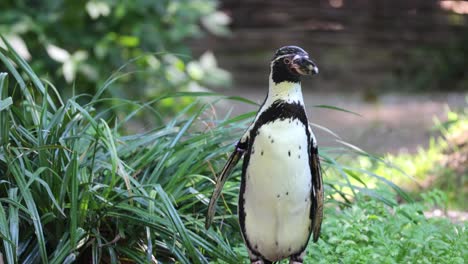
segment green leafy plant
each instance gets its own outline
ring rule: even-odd
[[[212,53],[206,53],[198,60],[193,60],[185,40],[199,36],[204,32],[210,32],[216,34],[227,34],[226,26],[229,21],[227,16],[217,10],[217,0],[194,0],[126,1],[97,0],[58,1],[54,0],[34,1],[8,1],[0,1],[1,14],[0,19],[0,33],[12,43],[23,58],[31,61],[31,68],[40,76],[46,75],[53,80],[58,91],[65,97],[73,96],[73,92],[94,94],[107,80],[109,74],[124,65],[125,75],[121,75],[111,88],[104,91],[113,97],[138,99],[157,96],[168,91],[182,91],[190,89],[199,89],[208,85],[222,85],[229,81],[229,74],[218,68]],[[67,89],[72,83],[75,89]],[[0,40],[0,46],[5,46]]]
[[[433,206],[432,202],[404,204],[391,207],[381,203],[361,197],[357,199],[357,203],[344,210],[337,210],[329,206],[327,213],[327,219],[324,223],[322,237],[318,244],[310,246],[308,255],[305,261],[312,263],[441,263],[464,263],[468,256],[468,236],[466,223],[454,224],[445,218],[426,218],[422,212],[428,208],[425,204]],[[429,198],[435,195],[428,195]]]

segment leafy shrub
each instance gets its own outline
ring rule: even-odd
[[[219,34],[226,33],[225,25],[228,21],[226,16],[216,10],[216,0],[194,0],[124,1],[96,0],[58,1],[54,0],[34,1],[7,1],[0,1],[0,34],[6,37],[25,58],[31,59],[32,69],[42,77],[47,74],[62,94],[72,96],[74,91],[79,94],[85,92],[93,94],[105,83],[109,75],[123,65],[127,65],[124,71],[133,73],[120,76],[119,81],[105,91],[114,97],[139,98],[157,95],[164,91],[182,90],[212,84],[219,85],[228,81],[228,74],[218,68],[212,54],[207,52],[199,61],[190,60],[190,52],[184,41],[188,38],[199,36],[204,30]],[[74,89],[67,89],[69,83],[74,83]]]
[[[310,245],[306,263],[460,263],[464,263],[468,256],[468,236],[466,223],[452,224],[447,218],[433,218],[427,219],[422,212],[428,208],[421,203],[404,204],[392,207],[387,206],[374,200],[364,199],[357,199],[358,202],[345,210],[339,211],[331,207],[327,208],[321,240],[315,245]]]

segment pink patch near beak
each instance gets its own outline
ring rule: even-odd
[[[304,71],[301,67],[301,66],[295,63],[291,63],[291,66],[290,66],[292,70],[301,75],[307,75],[311,74],[312,71]]]

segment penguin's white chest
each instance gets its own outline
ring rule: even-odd
[[[254,139],[245,177],[245,189],[243,194],[245,219],[244,224],[246,238],[249,242],[250,246],[269,260],[274,261],[298,252],[307,244],[310,232],[311,221],[309,216],[311,207],[311,175],[308,152],[308,141],[306,133],[307,128],[296,119],[286,119],[270,122],[260,127],[257,135]]]

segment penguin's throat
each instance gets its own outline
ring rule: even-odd
[[[303,98],[301,86],[301,82],[287,82],[275,83],[272,81],[270,81],[267,101],[273,102],[277,100],[282,100],[288,102],[295,102],[299,101],[299,102],[303,103]]]

